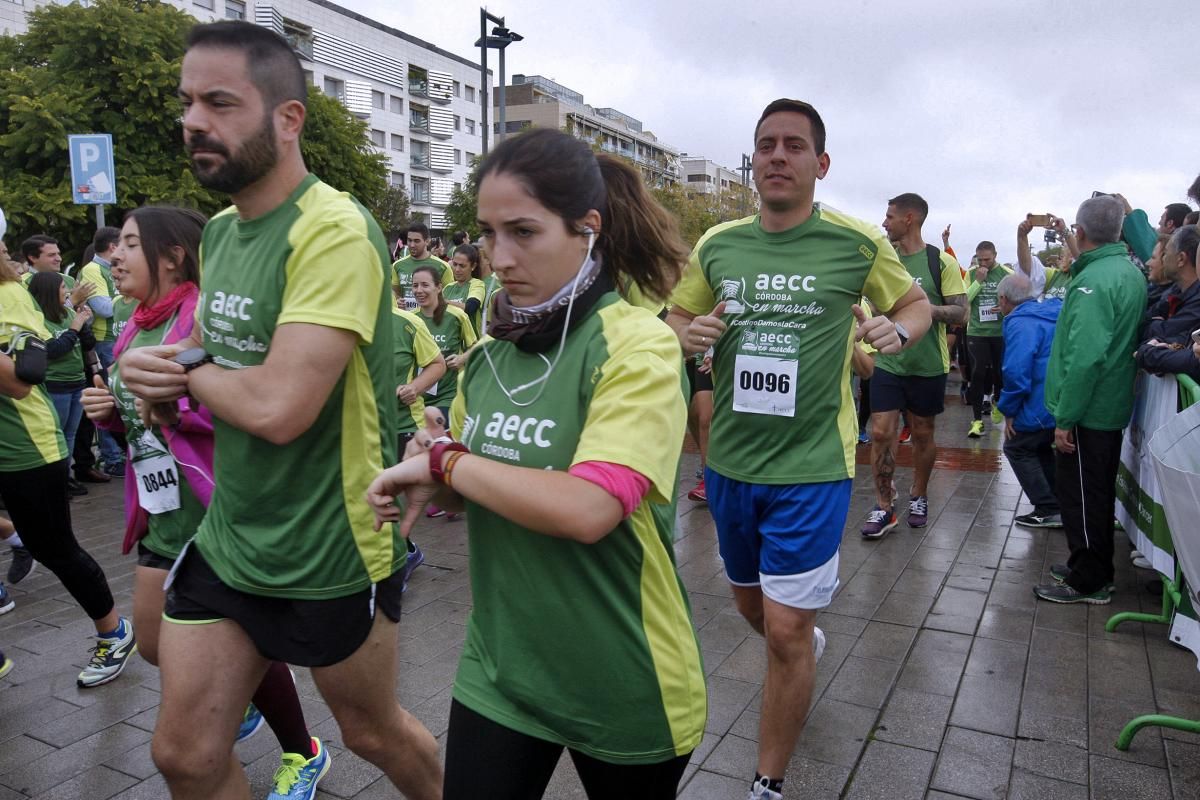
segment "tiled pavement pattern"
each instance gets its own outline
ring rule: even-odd
[[[1160,602],[1142,587],[1150,575],[1129,567],[1123,536],[1118,547],[1118,594],[1108,607],[1036,604],[1029,588],[1067,554],[1061,532],[1026,531],[1011,524],[1022,500],[1011,471],[937,470],[932,481],[930,526],[922,532],[902,526],[882,541],[865,543],[856,532],[871,504],[869,467],[860,466],[841,557],[842,589],[819,621],[828,638],[807,727],[787,775],[788,798],[1097,798],[1200,798],[1200,736],[1144,729],[1126,754],[1112,747],[1121,725],[1136,715],[1158,711],[1200,719],[1200,678],[1194,657],[1167,644],[1163,628],[1133,624],[1106,635],[1103,622],[1119,609],[1157,610]],[[158,672],[139,659],[112,685],[84,692],[74,686],[89,645],[89,624],[53,577],[43,570],[12,591],[19,607],[0,619],[0,645],[17,661],[16,668],[0,685],[0,798],[165,798],[167,792],[148,755],[159,692]],[[712,522],[705,507],[680,499],[677,553],[681,573],[689,590],[709,678],[710,711],[706,736],[693,758],[681,794],[690,800],[745,798],[754,763],[765,645],[735,613],[717,556]],[[399,697],[439,738],[445,735],[452,680],[470,606],[464,524],[433,520],[417,534],[428,560],[409,585],[401,628]],[[134,559],[119,556],[121,494],[115,482],[74,503],[80,538],[104,566],[122,609],[129,610]],[[329,743],[335,761],[319,796],[366,800],[398,796],[377,770],[347,753],[305,670],[296,672],[311,728]],[[268,729],[239,748],[257,797],[265,797],[279,754]],[[991,427],[983,440],[966,440],[969,412],[955,401],[942,418],[938,441],[949,447],[996,451],[1001,434]],[[546,796],[553,798],[584,797],[565,758]],[[686,455],[683,475],[690,476],[697,459]],[[897,484],[907,492],[909,470],[902,468]]]

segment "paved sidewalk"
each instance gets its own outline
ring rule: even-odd
[[[1129,566],[1125,538],[1118,533],[1118,591],[1111,606],[1059,606],[1035,602],[1030,590],[1067,551],[1061,531],[1029,531],[1012,525],[1012,517],[1029,509],[999,452],[1000,432],[989,425],[985,439],[966,439],[969,412],[955,401],[940,420],[939,443],[945,447],[930,488],[930,526],[921,532],[902,525],[882,541],[864,542],[857,531],[872,503],[869,466],[859,466],[841,560],[842,586],[832,606],[818,617],[829,643],[819,667],[813,711],[786,780],[788,798],[1032,798],[1118,800],[1200,798],[1200,736],[1144,729],[1126,754],[1112,746],[1123,723],[1136,716],[1157,711],[1200,719],[1200,678],[1194,656],[1167,644],[1165,628],[1131,623],[1108,635],[1103,624],[1117,610],[1158,611],[1160,601],[1142,586],[1153,576]],[[84,692],[74,685],[90,645],[90,624],[53,577],[43,569],[12,591],[18,607],[0,619],[0,645],[17,663],[0,687],[0,798],[166,798],[168,793],[148,754],[160,690],[157,671],[138,659],[115,684]],[[765,646],[733,610],[706,507],[681,498],[676,552],[692,603],[709,678],[710,711],[706,735],[687,772],[681,796],[690,800],[743,800],[753,773]],[[440,738],[444,738],[454,672],[470,608],[465,525],[433,519],[416,534],[428,560],[409,585],[401,628],[399,698]],[[80,540],[104,566],[121,609],[129,611],[134,559],[119,556],[121,488],[116,481],[74,502]],[[328,742],[335,761],[319,797],[372,799],[398,796],[378,771],[343,749],[334,724],[305,670],[297,673],[310,728]],[[278,759],[277,743],[266,729],[239,749],[257,797],[265,797]],[[546,797],[584,797],[565,758]],[[691,487],[696,456],[685,456],[681,494]],[[902,467],[896,483],[904,497],[911,471]]]

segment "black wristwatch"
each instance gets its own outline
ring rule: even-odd
[[[176,355],[172,361],[184,367],[185,373],[193,370],[205,364],[212,363],[214,359],[212,355],[206,352],[203,348],[195,347],[183,351]]]
[[[900,340],[902,349],[908,342],[910,337],[907,331],[902,324],[898,322],[894,322],[894,328]]]

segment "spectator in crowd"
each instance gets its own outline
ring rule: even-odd
[[[1005,383],[996,405],[1006,419],[1004,451],[1024,492],[1034,507],[1031,512],[1016,517],[1016,523],[1029,527],[1062,527],[1059,503],[1055,496],[1054,436],[1055,420],[1045,407],[1044,398],[1045,379],[1061,303],[1057,301],[1037,303],[1030,278],[1022,272],[1015,272],[1001,280],[997,288],[998,305],[1003,318],[1004,353],[1003,368]]]
[[[1186,219],[1191,210],[1186,203],[1175,202],[1167,205],[1160,218],[1157,229],[1158,234],[1172,234],[1186,224]]]
[[[1053,344],[1046,382],[1046,406],[1055,417],[1056,491],[1071,552],[1067,563],[1050,566],[1055,582],[1035,587],[1036,597],[1053,602],[1107,604],[1111,598],[1115,489],[1123,431],[1132,414],[1135,365],[1132,355],[1137,343],[1138,326],[1144,312],[1144,277],[1130,260],[1120,237],[1125,214],[1120,200],[1106,195],[1087,199],[1078,210],[1075,228],[1080,254],[1072,269],[1072,279]]]
[[[1147,264],[1147,318],[1158,302],[1174,285],[1172,281],[1166,277],[1163,266],[1165,251],[1171,236],[1166,234],[1159,234],[1151,257]]]
[[[1074,235],[1058,215],[1048,214],[1049,220],[1048,230],[1052,230],[1057,240],[1062,242],[1062,250],[1053,264],[1045,263],[1031,254],[1028,238],[1033,229],[1032,214],[1027,214],[1025,219],[1017,227],[1017,261],[1019,269],[1030,277],[1032,290],[1035,297],[1041,300],[1052,298],[1060,301],[1064,298],[1070,283],[1070,269],[1072,260],[1078,255],[1077,245]]]
[[[1200,282],[1197,278],[1196,256],[1200,243],[1200,229],[1193,225],[1186,225],[1176,231],[1162,250],[1162,274],[1172,282],[1171,288],[1148,314],[1149,319],[1142,332],[1143,342],[1136,352],[1136,360],[1139,367],[1156,374],[1171,373],[1193,374],[1194,367],[1190,352],[1191,333],[1200,328]]]

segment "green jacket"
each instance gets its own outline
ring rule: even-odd
[[[1083,253],[1072,266],[1072,278],[1057,325],[1047,372],[1045,391],[1047,408],[1054,415],[1058,429],[1070,429],[1078,425],[1097,430],[1121,430],[1128,424],[1133,409],[1136,366],[1133,355],[1138,343],[1138,328],[1145,306],[1145,278],[1128,258],[1125,243],[1111,243]]]
[[[1148,262],[1151,258],[1157,241],[1157,229],[1150,223],[1145,210],[1136,209],[1124,218],[1122,230],[1122,238],[1137,257],[1144,263]]]

